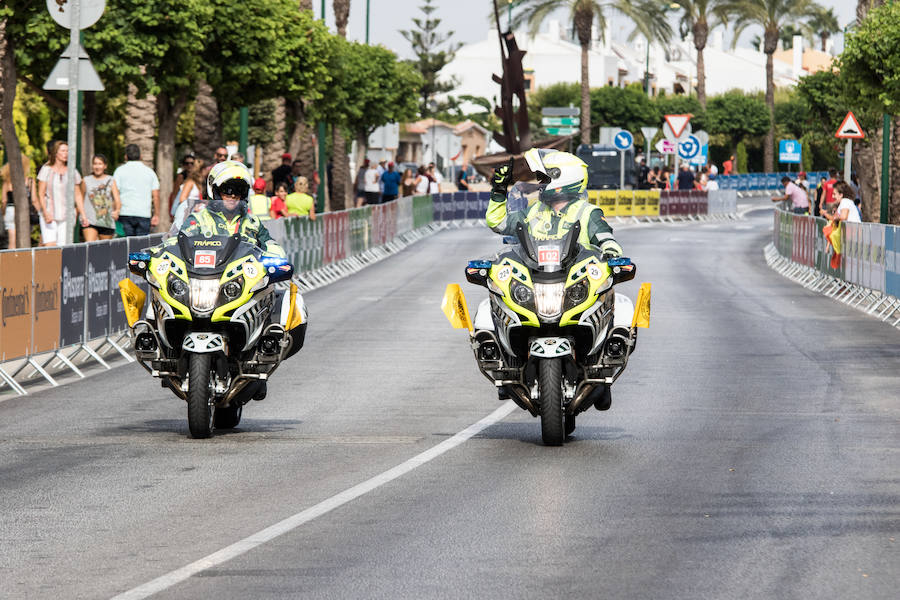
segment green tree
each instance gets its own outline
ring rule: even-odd
[[[666,18],[662,3],[656,0],[612,0],[605,2],[594,0],[524,0],[517,8],[517,13],[512,22],[512,28],[527,22],[532,33],[537,31],[543,21],[559,8],[565,6],[569,12],[569,18],[573,25],[581,50],[581,143],[586,144],[590,143],[591,120],[591,94],[589,78],[589,53],[591,41],[592,25],[596,24],[599,31],[604,31],[606,25],[605,8],[610,7],[622,13],[634,23],[637,32],[643,35],[650,41],[666,42],[671,38],[672,30]]]
[[[678,94],[670,96],[662,95],[654,99],[654,102],[660,115],[660,123],[665,115],[674,114],[690,114],[692,117],[690,122],[693,130],[697,131],[707,129],[706,110],[700,103],[698,99],[692,96],[687,96]]]
[[[786,24],[796,22],[810,15],[817,5],[811,0],[723,0],[720,10],[734,19],[734,44],[748,27],[761,26],[764,32],[763,43],[763,51],[766,55],[766,105],[769,109],[770,121],[764,144],[764,168],[766,172],[772,172],[774,167],[774,76],[773,55],[777,47],[781,30]]]
[[[900,3],[880,6],[869,12],[867,17],[846,37],[844,50],[840,57],[840,79],[846,92],[856,98],[857,102],[880,112],[897,113],[900,106],[900,55],[896,52],[900,39]]]
[[[839,33],[841,28],[833,8],[827,8],[820,6],[815,8],[813,14],[806,23],[806,27],[810,30],[811,36],[817,38],[820,43],[820,50],[825,53],[828,40],[834,33]]]
[[[706,118],[707,128],[710,134],[724,134],[730,139],[731,147],[736,149],[740,142],[746,142],[747,138],[759,136],[770,129],[770,115],[765,104],[756,98],[745,95],[741,92],[735,91],[711,98],[707,104]]]
[[[431,116],[446,109],[448,107],[434,102],[435,96],[451,91],[458,83],[453,79],[444,82],[439,80],[440,71],[453,60],[460,44],[449,41],[455,32],[439,33],[438,28],[442,20],[431,15],[438,9],[432,4],[434,0],[424,0],[424,4],[419,7],[425,18],[413,18],[416,29],[399,31],[411,45],[416,57],[412,63],[421,75],[423,82],[419,91],[419,114],[423,117]]]
[[[660,123],[661,117],[655,105],[647,96],[639,84],[634,84],[624,88],[607,86],[591,89],[591,122],[601,125],[616,127],[620,127],[633,132],[638,132],[641,126],[655,126]]]
[[[673,3],[682,9],[681,25],[683,31],[691,31],[693,38],[693,43],[697,52],[697,93],[700,106],[706,107],[706,78],[705,73],[704,50],[707,43],[710,30],[724,21],[724,15],[719,14],[720,0],[673,0]]]

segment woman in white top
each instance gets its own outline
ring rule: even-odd
[[[853,191],[850,185],[842,181],[835,184],[833,191],[833,202],[832,206],[837,205],[831,212],[827,211],[822,212],[824,216],[834,221],[843,221],[849,223],[861,223],[859,212],[853,200]]]
[[[173,229],[177,233],[184,221],[187,215],[193,212],[197,212],[202,206],[202,195],[203,171],[206,163],[200,159],[195,159],[194,163],[190,166],[183,183],[178,193],[178,201],[174,204],[173,221]]]
[[[40,216],[40,227],[43,246],[56,246],[64,237],[64,233],[70,225],[67,220],[66,209],[67,165],[69,150],[67,143],[62,141],[56,141],[51,144],[48,162],[42,166],[38,174],[37,206]],[[80,173],[75,170],[75,206],[81,205],[83,198]]]
[[[418,195],[429,194],[429,189],[430,179],[426,175],[424,166],[418,167],[418,172],[417,176],[415,180],[415,193]]]

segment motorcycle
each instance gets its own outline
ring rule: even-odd
[[[298,287],[290,281],[294,269],[286,259],[267,255],[255,245],[242,241],[240,236],[189,236],[180,231],[176,240],[128,255],[130,272],[146,280],[150,287],[150,308],[141,319],[146,298],[145,292],[128,278],[119,283],[127,318],[134,336],[134,350],[137,361],[165,387],[187,402],[189,430],[193,438],[209,438],[214,429],[232,429],[240,423],[243,406],[252,399],[261,400],[265,397],[267,381],[284,360],[298,351],[304,343],[308,314]]]
[[[629,258],[604,258],[596,247],[586,248],[579,243],[580,224],[576,222],[562,239],[536,239],[520,222],[517,226],[511,249],[490,260],[470,260],[464,272],[468,282],[487,288],[490,296],[480,304],[473,324],[470,318],[464,295],[457,284],[449,284],[441,306],[455,328],[468,328],[476,362],[481,373],[497,387],[500,399],[509,398],[541,422],[542,441],[547,445],[561,445],[575,429],[576,415],[594,406],[603,411],[611,405],[611,386],[624,372],[637,341],[637,327],[649,327],[650,283],[642,284],[636,307],[627,296],[613,292],[615,285],[634,279],[637,269]],[[510,200],[514,198],[522,183],[510,190]]]

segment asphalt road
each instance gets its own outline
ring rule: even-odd
[[[640,267],[636,281],[622,287],[633,297],[640,281],[653,282],[653,317],[625,374],[614,387],[612,411],[580,414],[575,435],[563,448],[541,446],[539,422],[518,409],[443,454],[406,464],[408,473],[378,476],[439,445],[504,405],[477,371],[464,332],[451,329],[438,308],[446,282],[462,282],[463,261],[495,251],[499,240],[483,228],[442,232],[344,281],[309,294],[310,326],[306,347],[273,378],[267,400],[246,406],[240,429],[203,441],[188,437],[184,404],[133,364],[56,389],[0,402],[0,598],[110,598],[163,576],[158,598],[687,598],[896,598],[900,571],[900,409],[897,398],[900,333],[834,301],[810,293],[767,269],[761,252],[771,233],[770,211],[759,211],[740,222],[647,226],[620,231],[619,238]],[[246,538],[302,512],[303,523],[264,543],[248,543]],[[210,560],[181,582],[170,573],[244,540],[228,561]],[[465,284],[473,310],[484,290]],[[372,485],[351,497],[335,496],[368,480]]]

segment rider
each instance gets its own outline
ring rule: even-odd
[[[518,223],[523,223],[532,237],[538,239],[559,239],[565,236],[576,221],[580,224],[579,242],[586,248],[596,247],[605,259],[623,256],[623,249],[613,236],[613,230],[604,218],[602,210],[586,201],[586,191],[588,179],[587,164],[570,153],[549,149],[534,148],[523,154],[528,166],[539,182],[539,201],[526,209],[509,214],[507,210],[507,189],[513,178],[513,160],[495,169],[491,182],[492,188],[486,216],[486,223],[493,231],[502,235],[513,235]],[[615,294],[615,328],[631,322],[634,308],[630,300],[623,295]],[[494,329],[489,300],[483,300],[475,314],[475,329]],[[598,410],[608,410],[611,405],[611,395],[608,386],[597,388],[589,399]],[[501,400],[509,397],[506,388],[502,386],[497,390]]]
[[[204,234],[215,235],[230,235],[239,233],[243,239],[260,247],[268,254],[282,258],[286,256],[284,251],[275,241],[258,217],[249,213],[247,203],[253,179],[246,166],[236,161],[225,161],[214,165],[207,178],[207,191],[210,199],[208,204],[202,211],[188,215],[181,229],[188,235]]]
[[[525,153],[524,157],[529,167],[535,174],[540,184],[540,200],[524,211],[507,212],[507,189],[513,178],[512,160],[496,169],[491,180],[492,188],[485,222],[494,231],[502,235],[513,235],[517,224],[521,222],[526,225],[533,238],[540,239],[558,239],[563,237],[575,222],[579,222],[581,226],[579,241],[584,247],[597,246],[604,257],[620,257],[624,251],[613,236],[612,229],[606,221],[600,208],[588,203],[586,199],[586,189],[588,180],[587,165],[581,160],[570,153],[554,150],[533,148]]]

